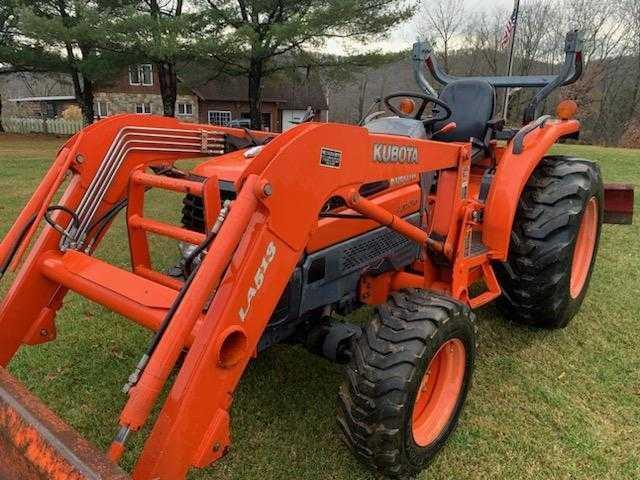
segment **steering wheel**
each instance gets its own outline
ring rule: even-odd
[[[389,95],[384,98],[384,104],[389,110],[398,116],[404,118],[411,118],[422,121],[426,126],[430,126],[438,122],[444,121],[451,117],[452,111],[450,107],[443,101],[436,97],[424,94],[400,92]],[[409,115],[403,112],[390,103],[391,100],[402,97],[420,100],[423,101],[414,116]],[[438,106],[443,110],[432,108],[432,113],[439,113],[439,115],[425,119],[422,118],[427,105],[431,103]]]

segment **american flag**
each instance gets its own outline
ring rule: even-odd
[[[504,49],[510,42],[517,22],[518,14],[518,8],[517,3],[505,27],[502,37],[500,41],[500,47]]]

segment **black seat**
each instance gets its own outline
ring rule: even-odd
[[[474,79],[462,79],[450,83],[443,88],[439,96],[441,100],[448,104],[452,111],[451,117],[442,122],[437,122],[433,127],[433,132],[437,131],[452,121],[457,124],[457,128],[447,133],[439,134],[432,137],[436,140],[449,142],[462,141],[469,141],[472,137],[484,143],[490,121],[491,121],[495,112],[496,96],[494,88],[487,81]]]

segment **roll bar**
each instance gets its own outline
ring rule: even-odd
[[[432,46],[427,42],[416,42],[413,46],[412,56],[414,76],[419,86],[430,95],[437,95],[435,89],[430,85],[425,76],[423,65],[426,64],[433,78],[442,85],[447,85],[455,81],[463,79],[470,79],[483,80],[489,83],[495,88],[540,88],[525,110],[523,122],[528,123],[536,119],[541,102],[551,94],[557,88],[574,83],[581,77],[583,70],[582,50],[584,34],[578,30],[574,30],[567,33],[565,40],[565,59],[559,75],[498,76],[478,76],[462,77],[451,75],[443,71],[436,61]]]

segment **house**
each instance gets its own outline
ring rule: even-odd
[[[232,122],[249,118],[249,107],[247,79],[239,77],[221,77],[213,80],[199,81],[184,75],[179,77],[176,115],[181,121],[228,125]],[[120,113],[162,114],[163,109],[157,72],[153,64],[130,65],[113,79],[95,84],[94,90],[94,113],[97,119]],[[264,130],[282,131],[294,125],[303,115],[308,107],[313,108],[319,121],[325,121],[329,118],[327,98],[322,84],[316,79],[299,82],[288,79],[267,81],[264,87],[262,111]],[[76,103],[70,82],[61,80],[56,95],[44,95],[31,89],[31,96],[23,93],[15,95],[16,90],[3,92],[4,103],[12,106],[2,116],[53,118],[61,115],[65,108]]]
[[[292,127],[303,117],[308,107],[312,108],[316,114],[316,121],[328,121],[328,105],[326,93],[321,83],[316,79],[308,79],[302,83],[291,80],[270,79],[265,82],[263,90],[262,115],[262,123],[265,130],[280,132]],[[248,84],[247,78],[237,77],[225,77],[208,81],[203,84],[193,86],[192,91],[198,96],[199,122],[226,125],[234,120],[249,119]]]
[[[3,101],[2,110],[3,117],[46,118],[54,118],[60,115],[68,106],[76,104],[73,88],[70,78],[65,75],[53,73],[25,72],[4,73],[0,78],[0,97]]]
[[[94,96],[95,100],[94,111],[97,118],[101,118],[118,113],[163,114],[163,106],[157,69],[151,64],[139,64],[130,66],[113,79],[97,84],[94,89]],[[176,105],[176,117],[183,121],[198,122],[198,97],[183,83],[179,81]]]
[[[19,112],[22,116],[40,118],[55,118],[61,115],[64,110],[70,106],[78,104],[74,95],[53,95],[49,96],[42,96],[13,98],[8,101],[16,105],[12,110]]]

